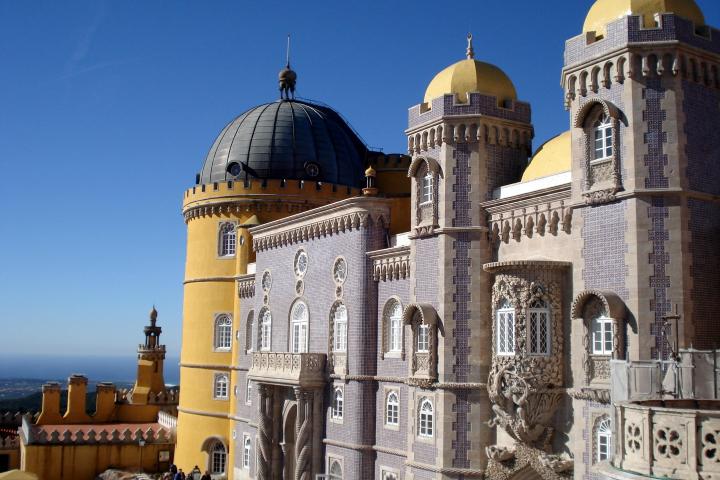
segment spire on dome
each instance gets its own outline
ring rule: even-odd
[[[294,99],[295,85],[296,85],[297,75],[290,67],[290,36],[289,33],[287,39],[286,62],[286,67],[280,71],[278,79],[279,79],[279,86],[281,99]]]
[[[467,38],[467,44],[466,55],[467,59],[474,59],[474,51],[472,43],[472,39],[473,37],[471,33],[468,33]]]

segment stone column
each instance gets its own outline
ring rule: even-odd
[[[260,480],[271,480],[272,460],[272,450],[273,424],[272,420],[273,410],[273,397],[274,391],[273,387],[260,383],[258,384],[259,400],[259,450],[257,470],[257,478]]]
[[[296,396],[297,402],[296,437],[295,451],[296,455],[295,476],[295,480],[311,480],[312,458],[312,443],[313,399],[313,393],[295,386],[294,391]]]

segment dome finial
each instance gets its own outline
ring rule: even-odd
[[[281,97],[281,99],[287,99],[294,98],[295,87],[297,78],[297,74],[290,68],[290,34],[288,34],[287,39],[286,62],[286,66],[279,74],[279,86]]]
[[[471,33],[467,33],[467,44],[466,55],[467,59],[474,59],[474,52],[472,43],[472,39],[473,37]]]

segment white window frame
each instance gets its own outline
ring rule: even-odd
[[[333,352],[340,353],[346,353],[347,349],[347,332],[348,318],[347,309],[344,304],[339,304],[335,309],[333,316]]]
[[[612,437],[611,422],[609,417],[603,417],[599,422],[597,430],[596,441],[597,461],[600,462],[611,459],[612,450],[611,448],[612,442]]]
[[[382,467],[381,468],[381,480],[399,480],[399,473],[395,470],[390,470],[386,468]]]
[[[223,443],[219,441],[213,442],[213,444],[209,452],[209,470],[211,474],[216,475],[225,475],[227,468],[227,449]],[[222,466],[222,470],[221,470],[215,466]],[[221,451],[218,447],[222,447]]]
[[[214,351],[230,351],[232,347],[232,340],[233,334],[232,330],[233,326],[232,315],[227,313],[223,313],[215,315],[214,326]]]
[[[255,323],[254,318],[254,310],[251,310],[248,314],[246,322],[246,329],[245,350],[246,354],[250,353],[254,350],[253,346],[254,324]]]
[[[223,222],[219,224],[219,241],[218,256],[222,258],[230,258],[235,257],[237,249],[237,238],[236,225],[231,222]]]
[[[258,319],[259,321],[259,333],[258,346],[260,351],[270,351],[272,344],[272,315],[269,309],[266,308],[261,311],[261,314]]]
[[[416,353],[430,353],[430,326],[423,323],[419,323],[417,329]]]
[[[328,457],[327,464],[327,476],[328,480],[342,480],[344,475],[343,463],[341,459],[333,457]],[[332,473],[331,471],[334,465],[337,465],[340,469],[340,477]]]
[[[497,355],[510,356],[515,354],[515,307],[505,300],[496,311],[496,319],[495,323],[496,329],[496,351]]]
[[[591,327],[590,331],[591,339],[591,350],[593,355],[598,355],[611,356],[613,352],[614,335],[613,326],[613,320],[606,316],[602,315],[591,320]]]
[[[385,425],[392,427],[398,427],[399,425],[400,399],[398,390],[391,390],[386,394],[385,411]]]
[[[593,124],[593,136],[592,140],[593,144],[593,149],[592,162],[601,162],[612,158],[613,154],[613,132],[612,121],[610,117],[604,114]]]
[[[218,400],[228,400],[229,396],[229,387],[230,389],[229,375],[226,373],[215,373],[213,379],[213,399]]]
[[[243,449],[242,468],[246,470],[250,470],[250,463],[252,448],[252,441],[249,435],[245,434],[243,436]]]
[[[303,353],[308,352],[309,334],[309,310],[307,304],[301,300],[293,304],[290,315],[290,341],[289,350],[293,353]],[[298,317],[297,313],[301,307],[304,308],[304,316]]]
[[[388,326],[388,353],[401,354],[403,345],[403,331],[402,306],[399,301],[393,299],[392,302],[394,302],[388,316],[387,322]]]
[[[551,339],[551,332],[552,324],[550,310],[546,302],[540,299],[537,299],[531,303],[527,313],[528,325],[528,353],[532,355],[541,355],[546,356],[550,355],[552,350]]]
[[[421,179],[420,195],[421,193],[420,206],[432,204],[434,196],[434,175],[429,169]]]
[[[432,400],[426,397],[422,397],[418,403],[417,430],[418,436],[424,438],[433,438],[434,434],[434,406]]]
[[[344,412],[344,391],[342,387],[334,387],[331,408],[331,416],[333,420],[342,420]]]
[[[245,401],[246,405],[251,405],[252,403],[252,384],[250,379],[247,379],[246,382],[245,397]]]

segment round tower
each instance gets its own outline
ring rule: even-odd
[[[238,365],[240,332],[245,332],[247,319],[240,318],[239,277],[254,273],[254,255],[249,228],[360,194],[365,183],[364,172],[370,151],[338,113],[326,106],[292,98],[297,76],[287,66],[280,74],[282,99],[251,108],[230,122],[216,138],[196,178],[196,184],[183,194],[183,213],[187,228],[187,250],[184,289],[184,303],[181,372],[182,394],[180,400],[175,462],[188,471],[195,465],[211,471],[221,469],[231,479],[235,442],[232,427],[237,402],[241,400],[236,386],[241,384],[244,393],[246,368]]]

